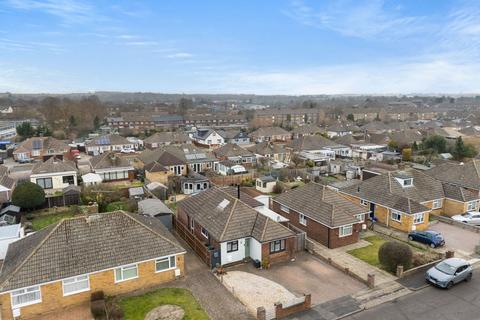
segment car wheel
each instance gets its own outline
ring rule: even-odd
[[[413,237],[411,236],[410,236],[407,238],[411,241],[413,241]]]
[[[451,289],[453,286],[453,282],[451,281],[449,282],[448,283],[446,287],[446,289]]]
[[[466,277],[465,281],[468,282],[472,279],[472,273],[468,273],[470,274]]]
[[[436,247],[434,243],[431,243],[430,246],[431,248],[435,248]]]

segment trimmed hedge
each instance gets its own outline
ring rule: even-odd
[[[381,264],[384,268],[390,272],[395,273],[398,265],[402,265],[405,270],[409,269],[412,265],[413,254],[411,248],[407,244],[395,241],[389,241],[381,245],[378,252],[378,257]]]

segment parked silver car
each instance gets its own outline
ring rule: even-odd
[[[448,289],[454,285],[462,281],[470,281],[472,277],[472,267],[466,260],[458,258],[451,258],[444,260],[428,270],[425,275],[426,281],[440,287]]]
[[[456,215],[452,216],[452,218],[453,220],[469,224],[476,225],[480,225],[480,212],[474,211],[470,211],[468,212],[460,215]]]

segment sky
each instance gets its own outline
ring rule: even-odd
[[[45,92],[54,93],[102,91],[132,91],[172,93],[234,93],[279,94],[463,94],[480,93],[480,1],[454,0],[240,0],[165,0],[147,1],[65,0],[0,0],[0,92],[29,93]]]

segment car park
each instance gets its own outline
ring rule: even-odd
[[[439,287],[449,289],[454,285],[462,281],[470,281],[472,277],[473,270],[471,266],[466,260],[458,258],[450,258],[440,262],[433,267],[428,270],[425,275],[425,279],[427,282]]]
[[[426,244],[433,248],[439,247],[445,245],[445,241],[444,238],[441,233],[431,230],[428,230],[424,231],[413,231],[408,234],[408,239],[411,241],[415,241]]]
[[[480,212],[474,211],[470,211],[465,213],[464,214],[452,216],[452,219],[456,221],[474,225],[480,225]]]

